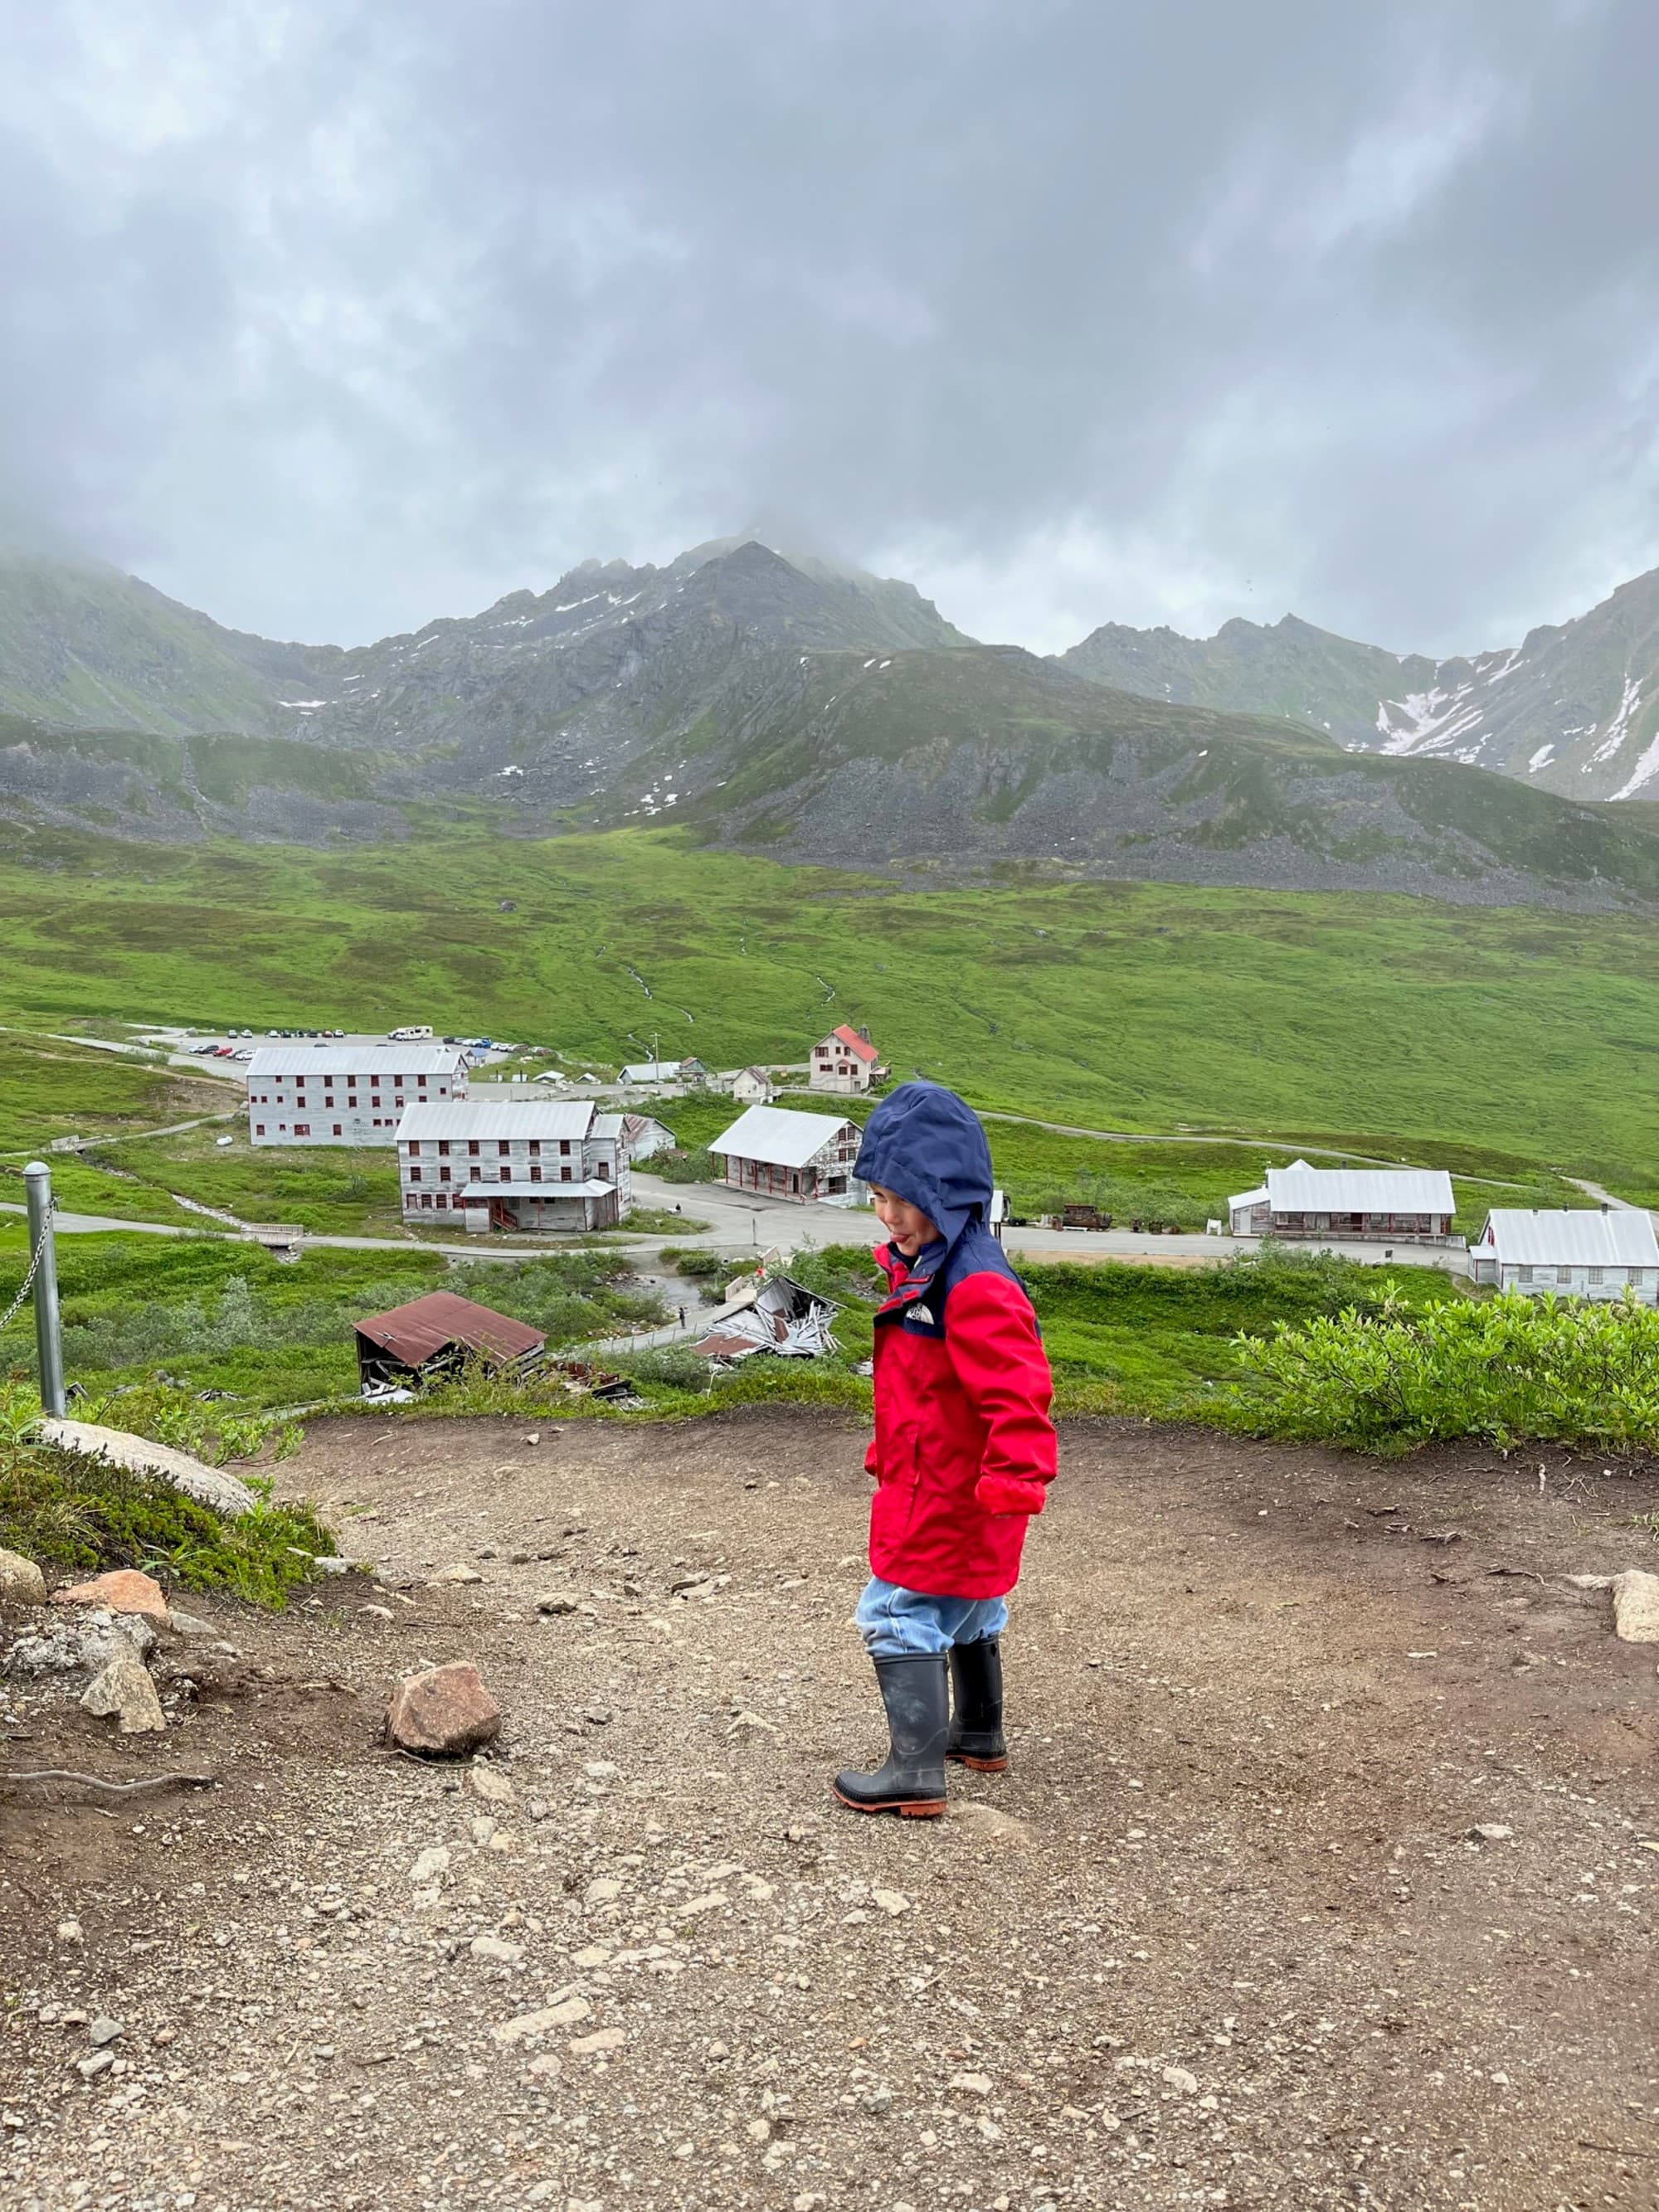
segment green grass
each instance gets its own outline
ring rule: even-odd
[[[0,1155],[44,1154],[55,1137],[115,1135],[131,1129],[159,1127],[199,1115],[222,1112],[240,1104],[240,1089],[188,1076],[153,1059],[136,1059],[33,1031],[0,1029]]]
[[[132,847],[50,830],[0,836],[0,994],[26,1022],[126,1009],[133,1018],[372,1026],[415,1018],[556,1046],[568,1066],[645,1054],[653,1031],[718,1066],[797,1055],[835,1019],[866,1021],[900,1078],[919,1071],[958,1085],[982,1107],[1183,1139],[1204,1131],[1244,1138],[1316,1133],[1356,1152],[1455,1164],[1463,1175],[1585,1173],[1631,1196],[1659,1196],[1648,1102],[1659,1062],[1659,927],[1639,918],[1439,905],[1406,898],[1041,880],[1013,870],[997,886],[923,889],[690,848],[679,833],[638,830],[541,842],[483,836],[461,826],[443,843],[337,853],[254,848]]]
[[[544,1328],[556,1345],[661,1320],[660,1302],[631,1283],[625,1256],[600,1248],[560,1251],[517,1262],[453,1261],[413,1247],[407,1254],[310,1247],[296,1262],[280,1262],[257,1247],[212,1239],[90,1235],[61,1238],[58,1248],[66,1377],[94,1395],[143,1383],[160,1371],[191,1391],[228,1391],[247,1407],[283,1407],[355,1394],[358,1383],[353,1329],[355,1320],[442,1287]],[[33,1374],[33,1325],[27,1309],[0,1336],[0,1378]],[[0,1288],[10,1283],[21,1239],[14,1238],[0,1260]]]

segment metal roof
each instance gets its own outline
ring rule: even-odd
[[[656,1061],[627,1064],[621,1068],[619,1079],[623,1082],[636,1084],[659,1082],[665,1083],[678,1081],[689,1063],[682,1061]]]
[[[1268,1169],[1265,1181],[1273,1212],[1403,1213],[1451,1214],[1455,1209],[1449,1175],[1445,1170],[1315,1169],[1300,1160],[1286,1169]]]
[[[871,1042],[849,1025],[840,1025],[821,1042],[836,1041],[866,1063],[874,1062],[878,1057],[877,1049]]]
[[[447,1074],[469,1064],[468,1055],[462,1048],[428,1044],[264,1046],[256,1048],[247,1067],[248,1079],[316,1075],[329,1079],[342,1075],[393,1076]]]
[[[751,1106],[709,1146],[710,1152],[774,1165],[797,1168],[808,1164],[843,1128],[855,1127],[844,1119],[763,1105]]]
[[[1230,1208],[1252,1207],[1267,1203],[1269,1198],[1267,1186],[1264,1184],[1251,1191],[1231,1195],[1228,1202]]]
[[[1474,1255],[1493,1250],[1501,1264],[1522,1264],[1659,1267],[1659,1243],[1650,1215],[1639,1210],[1582,1208],[1553,1210],[1498,1209],[1489,1212]]]
[[[545,1346],[545,1334],[520,1322],[448,1292],[437,1291],[356,1323],[356,1334],[409,1366],[418,1366],[453,1345],[493,1355],[500,1359],[514,1360]]]
[[[409,1103],[398,1124],[398,1141],[513,1139],[561,1141],[580,1140],[588,1135],[595,1110],[591,1101],[564,1102],[531,1093],[501,1104],[491,1101],[418,1101]]]

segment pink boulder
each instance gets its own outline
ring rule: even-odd
[[[170,1620],[166,1598],[159,1585],[148,1575],[129,1568],[104,1573],[85,1583],[58,1589],[52,1595],[52,1603],[106,1608],[113,1613],[140,1614],[159,1627],[166,1627]]]
[[[454,1662],[406,1677],[392,1693],[384,1729],[387,1741],[398,1748],[424,1756],[459,1758],[468,1755],[498,1735],[501,1723],[501,1709],[485,1688],[476,1667],[467,1662]]]

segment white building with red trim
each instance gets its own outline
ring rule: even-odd
[[[809,1089],[848,1095],[867,1092],[882,1073],[877,1052],[865,1030],[842,1025],[814,1044],[809,1055]]]
[[[250,1137],[255,1146],[393,1146],[401,1117],[410,1104],[465,1100],[470,1059],[464,1048],[430,1043],[360,1043],[260,1047],[248,1064],[247,1084]]]
[[[402,1212],[409,1222],[524,1231],[587,1230],[615,1225],[631,1207],[631,1163],[623,1115],[598,1112],[591,1101],[565,1103],[530,1097],[502,1103],[472,1102],[410,1106],[397,1130]]]
[[[855,1195],[851,1170],[861,1141],[859,1127],[849,1120],[758,1104],[750,1108],[708,1149],[724,1161],[724,1182],[731,1188],[806,1203],[820,1199],[850,1204]]]

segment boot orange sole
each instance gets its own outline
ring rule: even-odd
[[[948,1761],[957,1764],[971,1771],[990,1773],[1000,1773],[1006,1771],[1011,1764],[1007,1755],[992,1759],[981,1758],[957,1752],[948,1752],[945,1755]]]
[[[836,1800],[849,1809],[869,1814],[896,1813],[904,1817],[921,1818],[941,1817],[948,1812],[946,1799],[914,1801],[893,1800],[871,1803],[860,1802],[844,1796],[839,1790],[831,1790]]]

